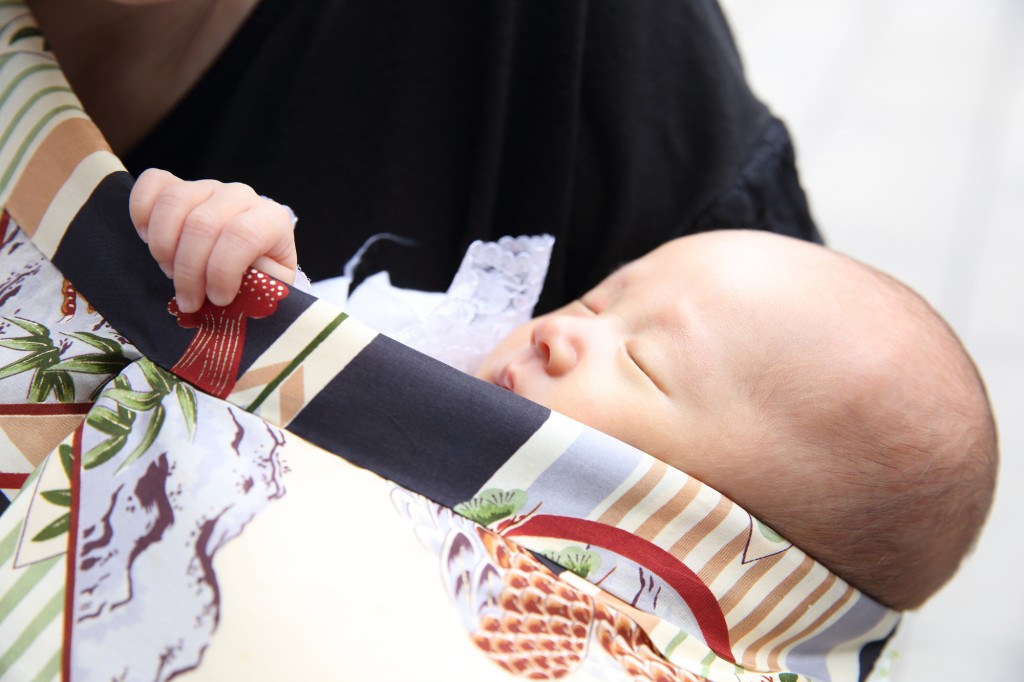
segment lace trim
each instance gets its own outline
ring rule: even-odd
[[[487,354],[516,327],[530,319],[541,292],[555,239],[548,235],[535,236],[505,237],[496,242],[477,241],[471,244],[442,302],[426,319],[405,328],[396,335],[396,340],[467,373],[473,373]]]

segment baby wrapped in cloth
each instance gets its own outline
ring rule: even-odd
[[[916,607],[950,577],[978,531],[991,497],[990,475],[995,455],[994,432],[984,390],[969,358],[945,323],[915,293],[885,275],[822,248],[767,234],[721,232],[681,239],[618,271],[576,303],[518,328],[476,366],[487,347],[525,316],[526,295],[536,296],[542,239],[506,240],[502,246],[474,244],[445,300],[428,314],[411,312],[406,319],[380,320],[394,336],[450,363],[627,441],[729,493],[841,575],[894,608]],[[380,273],[351,301],[370,319],[388,307],[379,302],[407,297],[430,311],[421,292],[397,292]],[[335,282],[315,285],[329,292]]]

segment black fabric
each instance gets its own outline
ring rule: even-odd
[[[241,181],[290,206],[300,217],[297,238],[301,265],[313,279],[334,276],[369,235],[385,231],[412,237],[416,246],[379,242],[367,256],[361,275],[388,268],[397,286],[444,290],[470,240],[545,231],[558,237],[540,312],[580,295],[613,269],[677,235],[721,227],[755,227],[819,241],[799,186],[786,131],[750,93],[726,23],[713,0],[592,0],[475,2],[471,0],[263,0],[222,56],[187,98],[125,160],[132,172],[159,166],[188,179],[204,177]]]
[[[503,389],[468,376],[384,336],[377,336],[288,424],[288,430],[325,449],[450,508],[473,497],[550,416],[549,410]]]
[[[862,647],[859,654],[859,682],[865,682],[872,672],[880,657],[886,645],[894,636],[899,626],[893,628],[885,638],[869,642]]]

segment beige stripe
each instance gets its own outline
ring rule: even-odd
[[[714,581],[727,566],[741,556],[748,539],[748,531],[745,529],[717,552],[712,557],[699,571],[698,575],[705,585],[711,585]]]
[[[745,618],[730,630],[732,641],[737,642],[760,624],[777,605],[814,569],[815,561],[806,555],[804,561],[785,578],[776,589],[772,590],[770,598],[765,599]],[[834,574],[829,573],[827,578],[778,625],[748,648],[748,652],[759,648],[762,643],[780,635],[792,625],[786,621],[798,618],[829,588],[836,578]]]
[[[612,526],[616,526],[630,510],[642,501],[664,476],[668,468],[664,462],[652,458],[652,466],[636,484],[627,491],[597,519],[597,522]]]
[[[768,664],[770,669],[777,669],[781,653],[797,642],[805,639],[812,633],[820,628],[857,593],[851,586],[847,586],[841,597],[812,623],[798,633],[774,647],[769,655]],[[829,575],[834,578],[834,574]]]
[[[24,168],[7,204],[7,209],[22,229],[30,236],[34,235],[49,205],[81,161],[93,151],[109,151],[107,144],[91,120],[83,118],[72,118],[59,123],[46,137]]]
[[[684,511],[689,504],[695,499],[701,488],[702,484],[692,477],[687,477],[686,483],[674,496],[635,530],[634,534],[647,540],[652,540],[667,526]]]
[[[299,366],[282,384],[280,388],[281,424],[289,424],[304,407],[306,402],[304,384],[304,366]]]
[[[89,198],[101,181],[113,172],[125,170],[118,158],[108,151],[97,151],[81,160],[58,191],[39,222],[37,231],[33,238],[34,245],[48,258],[52,257],[72,220]]]
[[[726,593],[719,601],[724,616],[728,614],[731,610],[737,606],[759,580],[782,559],[785,553],[780,553],[758,560],[754,566],[749,568],[743,575]],[[787,588],[787,582],[793,574],[782,583],[779,589],[792,589],[792,584]],[[773,589],[773,594],[777,592]]]
[[[378,336],[378,332],[349,317],[341,324],[308,355],[296,369],[303,368],[301,383],[287,382],[288,377],[269,394],[255,413],[278,426],[284,427],[333,379]],[[304,312],[253,365],[262,367],[279,362],[280,356],[294,358],[315,335],[310,333],[308,322],[326,310],[336,316],[338,311],[328,304],[317,301],[306,311],[314,313],[309,319]],[[248,405],[266,387],[262,386],[244,391],[232,391],[228,401],[241,405]],[[304,337],[290,332],[297,326],[305,333]],[[300,386],[303,392],[299,396],[293,391]],[[321,324],[316,332],[325,327]]]
[[[235,384],[231,391],[236,392],[244,391],[257,387],[261,388],[265,386],[287,367],[290,361],[283,361],[266,366],[249,370],[244,373]]]
[[[668,549],[670,553],[679,558],[685,557],[695,546],[721,524],[733,507],[733,503],[724,496],[720,496],[719,501],[704,518]]]

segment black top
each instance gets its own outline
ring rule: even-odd
[[[385,231],[413,238],[415,247],[380,241],[365,258],[362,275],[388,268],[396,285],[441,291],[447,286],[468,243],[474,239],[547,232],[558,239],[540,311],[579,296],[611,270],[675,236],[720,227],[751,227],[819,240],[796,177],[791,146],[785,129],[749,91],[727,25],[714,0],[563,0],[556,2],[453,0],[263,0],[221,57],[180,105],[124,160],[134,174],[153,165],[190,179],[205,177],[244,182],[296,210],[299,262],[313,279],[334,276],[369,235]]]

